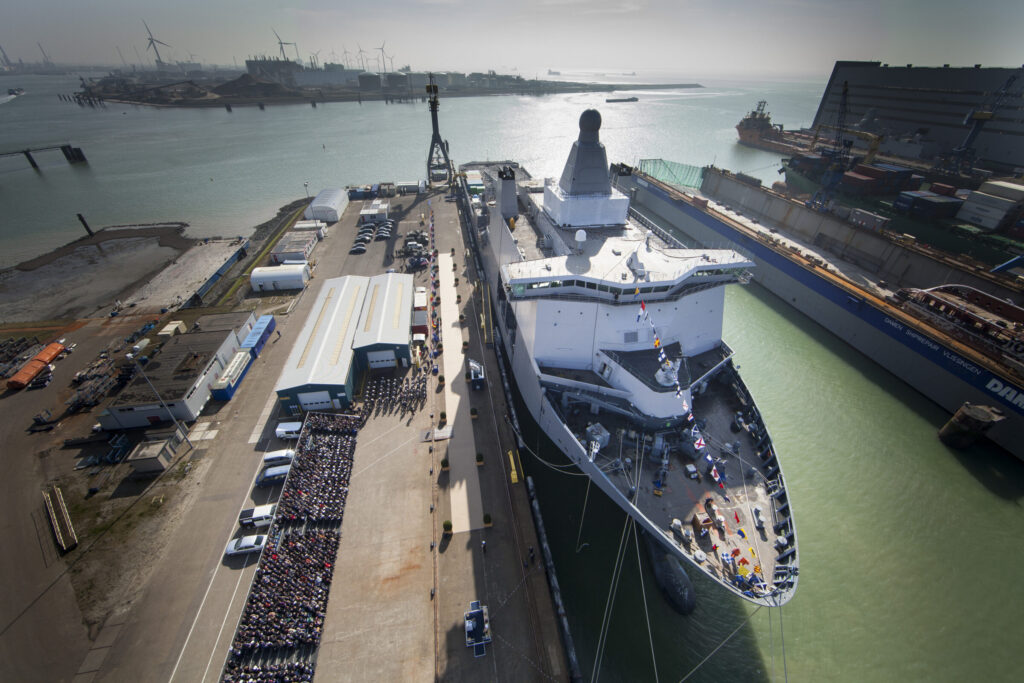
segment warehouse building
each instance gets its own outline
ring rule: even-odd
[[[144,366],[145,378],[137,375],[119,394],[110,406],[98,419],[103,428],[109,430],[128,429],[148,426],[169,420],[168,409],[178,421],[191,422],[198,418],[211,396],[212,386],[221,376],[255,325],[256,319],[252,311],[204,315],[197,319],[190,332],[169,337]],[[166,404],[168,411],[161,406],[160,399]],[[159,393],[159,400],[153,389]]]
[[[411,358],[410,349],[410,331],[413,297],[413,278],[411,274],[390,273],[370,278],[353,346],[356,357],[357,369],[372,369],[393,368],[400,364],[407,368]]]
[[[284,367],[275,388],[283,409],[290,414],[299,414],[304,411],[345,408],[350,402],[356,380],[363,371],[408,366],[410,359],[410,329],[413,289],[412,275],[390,273],[373,277],[345,276],[325,281]]]

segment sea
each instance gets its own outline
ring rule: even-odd
[[[543,461],[559,462],[559,454],[530,423],[524,426],[523,463],[537,484],[575,646],[585,679],[609,681],[913,681],[1020,680],[1016,650],[1024,640],[1024,463],[985,445],[958,453],[942,445],[935,434],[948,417],[937,406],[756,284],[727,290],[724,333],[773,437],[787,478],[801,553],[799,589],[785,608],[757,608],[733,597],[694,573],[699,605],[691,616],[676,615],[660,596],[645,554],[630,541],[616,591],[611,588],[625,515],[584,478],[549,468]],[[0,78],[0,85],[25,88],[26,94],[0,103],[0,153],[67,142],[84,151],[89,164],[70,166],[59,152],[38,153],[39,171],[31,170],[23,156],[0,157],[0,268],[13,265],[84,235],[77,212],[95,227],[184,220],[195,237],[245,235],[289,201],[335,186],[424,178],[432,126],[426,103],[338,103],[188,110],[120,105],[81,107],[58,98],[77,89],[76,76]],[[780,157],[737,145],[734,125],[763,98],[774,121],[792,129],[811,124],[826,78],[745,81],[662,76],[662,82],[700,82],[705,87],[685,90],[622,90],[614,96],[638,96],[636,103],[605,103],[607,93],[441,98],[440,127],[455,162],[509,159],[520,161],[534,177],[559,176],[583,110],[595,106],[603,117],[601,136],[611,161],[633,164],[646,157],[718,166],[775,182]],[[495,628],[500,628],[500,610],[491,610]]]

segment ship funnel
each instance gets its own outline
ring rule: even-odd
[[[505,166],[498,170],[498,175],[500,182],[500,208],[502,217],[507,220],[518,215],[518,211],[517,192],[515,180],[515,171],[510,167]]]

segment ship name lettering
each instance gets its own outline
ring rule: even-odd
[[[916,332],[911,330],[906,330],[906,334],[917,341],[927,346],[933,350],[939,350],[939,346],[931,340]]]
[[[1024,408],[1024,393],[1020,392],[1011,385],[1005,384],[997,378],[991,378],[986,386],[987,389],[1000,397],[1005,399],[1012,404],[1020,408]]]
[[[976,366],[957,355],[944,349],[943,354],[946,358],[962,367],[966,370],[976,375],[980,375],[981,373],[980,369]]]
[[[894,327],[899,330],[903,331],[903,325],[891,319],[892,318],[885,317],[884,322],[889,325]]]

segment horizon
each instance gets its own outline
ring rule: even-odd
[[[967,7],[949,0],[907,0],[895,6],[882,0],[846,1],[788,0],[768,6],[749,0],[738,0],[726,9],[656,0],[524,0],[512,7],[464,0],[385,0],[374,7],[336,7],[326,0],[257,0],[213,6],[185,0],[170,8],[164,3],[140,0],[127,11],[117,0],[99,0],[86,6],[62,0],[44,0],[4,11],[6,31],[0,32],[0,44],[12,62],[43,65],[40,43],[55,67],[153,68],[155,57],[143,21],[149,26],[165,63],[196,61],[208,68],[243,69],[245,58],[280,56],[279,34],[288,58],[308,66],[312,60],[356,66],[359,48],[368,71],[385,71],[409,65],[414,71],[489,71],[541,79],[552,69],[567,77],[575,73],[618,75],[636,72],[636,78],[752,78],[802,79],[827,77],[837,60],[874,61],[896,65],[1018,67],[1024,60],[1015,31],[1024,21],[1024,5],[1006,0],[990,0]],[[486,31],[500,21],[504,34]]]

